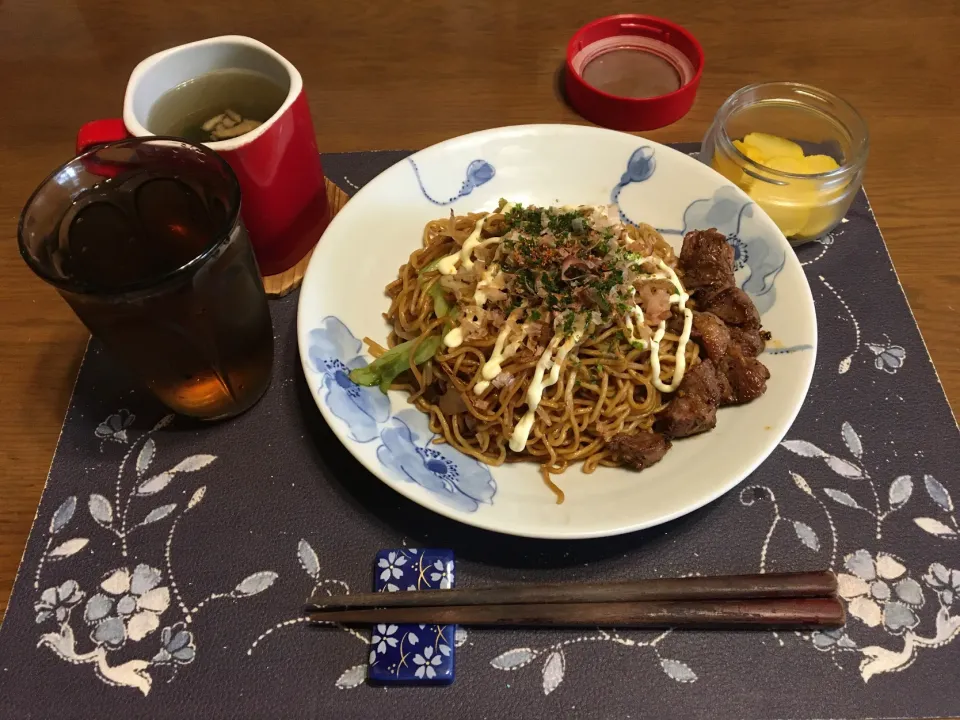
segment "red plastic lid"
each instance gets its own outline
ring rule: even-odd
[[[704,53],[697,39],[681,26],[661,18],[643,15],[623,14],[598,19],[581,28],[570,41],[567,49],[565,87],[569,103],[585,118],[599,125],[627,131],[655,129],[672,123],[684,116],[693,105],[704,65]]]

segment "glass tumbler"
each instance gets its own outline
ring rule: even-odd
[[[92,334],[172,411],[199,419],[212,420],[238,415],[256,403],[270,384],[274,336],[265,294],[248,235],[240,219],[240,189],[231,167],[211,150],[176,138],[138,138],[97,146],[54,171],[33,193],[22,212],[18,229],[20,254],[39,277],[55,287]]]
[[[827,91],[812,86],[790,82],[770,82],[747,86],[732,94],[719,109],[703,141],[700,158],[737,185],[767,212],[793,245],[803,244],[829,233],[844,217],[861,185],[869,147],[868,131],[865,121],[849,103]],[[790,141],[795,151],[798,144],[805,155],[829,156],[834,161],[826,172],[808,173],[785,172],[783,165],[776,169],[764,164],[765,160],[746,155],[740,142],[750,133],[761,133]]]

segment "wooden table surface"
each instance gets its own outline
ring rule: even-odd
[[[114,0],[50,3],[33,0],[0,0],[0,233],[5,239],[0,255],[0,603],[2,614],[34,515],[88,334],[53,290],[34,277],[18,256],[15,235],[19,211],[37,182],[72,154],[75,131],[85,120],[118,115],[129,71],[147,54],[188,41],[230,32],[254,36],[280,51],[303,72],[321,150],[417,149],[456,135],[500,125],[541,122],[583,123],[557,94],[557,79],[568,39],[579,26],[600,15],[639,10],[668,17],[687,27],[702,41],[708,62],[693,112],[673,126],[646,135],[661,142],[701,139],[717,107],[737,87],[762,80],[793,79],[824,87],[850,100],[866,117],[872,135],[866,187],[904,287],[955,411],[960,405],[960,356],[955,327],[960,317],[960,145],[950,138],[960,122],[956,68],[960,65],[960,5],[955,0],[787,1],[726,0],[718,3],[647,0],[642,6],[608,0],[555,0],[547,4],[510,0],[426,0],[407,2],[318,2],[314,0],[133,3]]]

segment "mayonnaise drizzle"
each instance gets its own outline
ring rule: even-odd
[[[456,327],[448,332],[443,338],[443,343],[446,347],[455,348],[461,345],[463,341],[463,331],[461,327]]]
[[[625,319],[625,323],[629,334],[627,340],[634,347],[642,350],[647,348],[647,341],[643,339],[635,337],[634,332],[635,327],[632,316],[636,316],[637,327],[642,327],[644,323],[644,314],[642,308],[638,305],[634,305],[630,310]]]
[[[562,334],[555,335],[541,355],[526,394],[527,409],[512,433],[509,442],[510,449],[520,453],[527,444],[544,391],[558,382],[562,366],[569,352],[582,340],[587,324],[583,321],[561,345]],[[692,311],[685,306],[690,296],[683,287],[675,271],[659,258],[652,256],[636,259],[637,266],[654,261],[663,273],[645,274],[646,278],[670,280],[677,292],[670,296],[670,303],[678,305],[683,310],[684,326],[679,339],[672,382],[665,384],[660,378],[659,348],[666,331],[666,321],[661,321],[650,343],[653,385],[662,392],[674,392],[682,381],[686,368],[685,352],[692,329]],[[526,326],[518,328],[509,321],[500,331],[489,359],[481,368],[481,379],[475,383],[473,390],[476,395],[482,395],[502,371],[502,363],[517,353],[525,335]],[[501,238],[480,239],[485,217],[479,219],[458,252],[442,258],[437,262],[437,269],[443,276],[456,274],[458,264],[468,270],[473,268],[472,252],[479,246],[500,242]],[[631,345],[643,349],[648,345],[645,340],[635,337],[634,330],[644,325],[643,309],[638,304],[630,309],[625,320]],[[490,270],[485,271],[474,293],[474,302],[481,307],[488,299],[481,286],[492,279],[496,266],[491,266]],[[455,327],[443,339],[444,345],[452,348],[463,343],[463,331]],[[508,202],[498,212],[505,214],[521,204]],[[516,330],[520,337],[507,345],[510,334]]]
[[[478,283],[474,295],[474,303],[480,307],[484,305],[487,299],[487,294],[484,290],[484,286],[489,286],[499,273],[499,266],[493,263],[488,269],[484,270]]]
[[[526,326],[521,326],[518,330],[520,337],[508,345],[506,343],[512,330],[517,329],[509,321],[500,331],[493,350],[490,357],[481,368],[481,375],[483,379],[476,383],[473,390],[476,395],[481,395],[490,386],[490,382],[502,372],[502,363],[516,353],[526,333]]]
[[[477,220],[474,229],[464,242],[459,251],[448,256],[443,257],[438,261],[437,266],[438,271],[443,275],[454,275],[457,271],[457,265],[458,261],[465,269],[471,269],[474,265],[471,255],[473,250],[483,242],[480,237],[486,216]]]
[[[453,275],[458,271],[456,266],[460,258],[459,250],[458,252],[444,257],[439,260],[436,267],[439,272],[443,275]]]
[[[525,447],[536,416],[536,411],[542,399],[543,392],[550,387],[558,382],[562,365],[568,354],[581,340],[585,330],[585,322],[581,322],[578,328],[560,346],[554,359],[553,354],[561,338],[560,334],[555,335],[541,356],[537,364],[534,375],[526,394],[527,410],[516,426],[510,438],[509,445],[514,452],[521,452]],[[550,372],[549,377],[543,379],[548,367]]]
[[[679,386],[684,376],[686,367],[685,350],[689,340],[692,328],[692,311],[685,306],[690,296],[685,290],[674,270],[661,260],[658,260],[658,266],[666,273],[667,277],[677,290],[676,294],[670,296],[670,304],[677,304],[683,309],[684,323],[676,351],[674,375],[670,384],[664,384],[660,378],[660,370],[659,347],[666,331],[666,321],[661,321],[651,343],[652,384],[662,392],[674,392]]]

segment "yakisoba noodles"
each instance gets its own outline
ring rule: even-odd
[[[424,229],[422,247],[412,253],[386,291],[392,302],[385,316],[392,326],[387,350],[371,339],[366,340],[376,361],[350,375],[358,383],[408,391],[411,402],[430,416],[430,428],[446,442],[490,465],[522,461],[538,462],[547,483],[563,498],[550,477],[581,461],[586,474],[603,465],[626,465],[640,469],[660,459],[670,442],[653,428],[688,372],[701,363],[701,346],[692,340],[694,303],[677,272],[679,261],[671,247],[652,226],[622,224],[615,206],[543,208],[503,202],[494,212],[452,216],[429,222]]]

